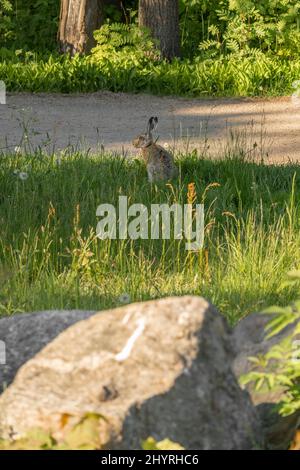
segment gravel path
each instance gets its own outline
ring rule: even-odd
[[[253,154],[253,145],[256,141],[255,157],[259,158],[267,153],[270,161],[280,162],[300,159],[300,107],[288,97],[271,99],[191,99],[104,92],[88,94],[75,94],[71,95],[43,93],[39,94],[21,93],[8,94],[6,105],[0,105],[0,149],[19,147],[25,127],[32,146],[41,145],[49,151],[61,149],[69,145],[86,147],[95,151],[103,145],[106,150],[124,151],[130,155],[135,153],[130,143],[134,136],[145,129],[148,118],[156,114],[159,118],[158,134],[160,143],[174,145],[178,148],[205,149],[213,156],[224,152],[224,148],[230,140],[232,133],[238,138],[240,147],[247,147],[248,152]]]

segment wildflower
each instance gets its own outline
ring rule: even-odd
[[[163,145],[163,146],[165,149],[169,149],[170,145],[169,147],[169,143],[165,142]]]
[[[19,172],[18,177],[19,175],[19,178],[23,181],[27,180],[28,176],[28,173],[24,172]]]
[[[300,80],[297,80],[293,82],[292,85],[293,88],[296,89],[300,87]]]
[[[129,294],[125,293],[121,294],[123,295],[120,295],[119,299],[118,299],[120,303],[121,303],[125,304],[130,303],[131,299]]]
[[[20,154],[22,150],[20,146],[16,146],[14,149],[14,150],[16,154]]]

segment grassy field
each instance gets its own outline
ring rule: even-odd
[[[223,160],[212,160],[193,154],[176,156],[180,171],[180,178],[170,184],[149,185],[145,168],[139,159],[125,159],[120,156],[107,154],[91,156],[81,153],[66,155],[60,159],[37,153],[30,155],[2,155],[0,161],[0,311],[1,315],[44,309],[102,309],[119,305],[123,302],[139,301],[169,295],[190,293],[204,296],[213,302],[232,323],[252,311],[257,311],[274,303],[286,303],[295,296],[293,289],[281,286],[288,271],[300,265],[300,220],[299,215],[300,165],[273,166],[247,160],[243,154],[234,155],[229,151]],[[198,252],[186,252],[183,240],[100,240],[94,236],[97,223],[96,208],[101,203],[117,203],[119,195],[127,195],[130,203],[142,203],[149,207],[151,203],[187,203],[188,185],[195,182],[197,201],[205,203],[205,247]]]

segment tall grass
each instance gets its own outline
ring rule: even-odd
[[[170,184],[149,185],[143,164],[137,159],[126,159],[117,155],[104,155],[88,156],[80,152],[58,159],[37,152],[30,155],[2,155],[0,159],[0,315],[33,310],[70,308],[101,309],[118,305],[125,301],[137,301],[169,295],[193,294],[202,295],[215,303],[232,323],[248,313],[293,297],[292,289],[278,287],[290,269],[299,267],[300,260],[299,183],[300,166],[291,164],[282,166],[259,164],[228,154],[222,161],[199,158],[196,154],[178,155],[177,163],[180,168],[180,178]],[[205,244],[202,250],[194,253],[185,251],[183,240],[100,240],[94,236],[97,222],[96,209],[101,202],[117,204],[119,195],[127,195],[130,203],[138,202],[150,207],[151,203],[187,202],[188,185],[194,181],[198,201],[205,203]],[[28,172],[28,178],[23,181],[15,170]]]

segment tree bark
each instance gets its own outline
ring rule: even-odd
[[[179,42],[179,0],[139,0],[139,25],[143,27],[147,27],[151,30],[153,37],[159,41],[161,53],[162,53],[163,57],[169,60],[179,55],[180,51]]]
[[[103,0],[61,0],[60,18],[58,36],[59,46],[61,53],[68,53],[73,56],[76,53],[85,54],[83,53],[88,53],[95,44],[93,32],[100,27],[103,22]]]

